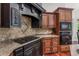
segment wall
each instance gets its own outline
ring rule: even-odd
[[[73,9],[73,13],[72,17],[73,16],[72,21],[73,25],[72,23],[73,28],[72,32],[73,31],[72,41],[73,40],[74,41],[78,41],[77,36],[76,32],[77,34],[77,19],[79,19],[79,3],[45,3],[41,5],[49,12],[53,12],[56,8],[61,7],[73,8],[74,10]]]
[[[26,16],[21,16],[21,28],[16,27],[8,28],[0,28],[0,41],[9,40],[10,39],[14,39],[27,36],[31,35],[40,34],[45,34],[51,32],[50,30],[46,29],[35,28],[31,28],[31,18]]]

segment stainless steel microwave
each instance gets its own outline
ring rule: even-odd
[[[72,29],[72,22],[60,22],[60,30],[62,31],[66,30],[64,31],[69,30],[71,31]]]

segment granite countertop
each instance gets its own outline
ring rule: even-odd
[[[59,37],[59,35],[55,35],[47,34],[38,34],[40,35],[36,35],[36,37]]]
[[[5,43],[0,43],[0,56],[9,56],[13,51],[15,49],[19,47],[30,43],[38,40],[44,37],[58,37],[58,35],[36,35],[36,37],[40,37],[36,39],[26,43],[22,44],[17,43],[13,41],[8,43],[7,41],[7,43],[3,42]]]
[[[38,38],[38,39],[33,40],[29,42],[22,44],[16,43],[12,41],[13,42],[6,43],[4,42],[5,43],[0,43],[0,56],[9,56],[13,51],[15,49],[22,46],[30,43],[38,40],[42,38]]]

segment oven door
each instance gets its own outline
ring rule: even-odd
[[[67,45],[72,44],[72,34],[71,36],[70,32],[62,32],[60,35],[60,44],[63,45]]]

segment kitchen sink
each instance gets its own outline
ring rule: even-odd
[[[25,43],[33,40],[38,38],[40,37],[31,36],[27,36],[29,37],[26,37],[15,39],[12,41],[19,43],[20,44],[24,44]]]

